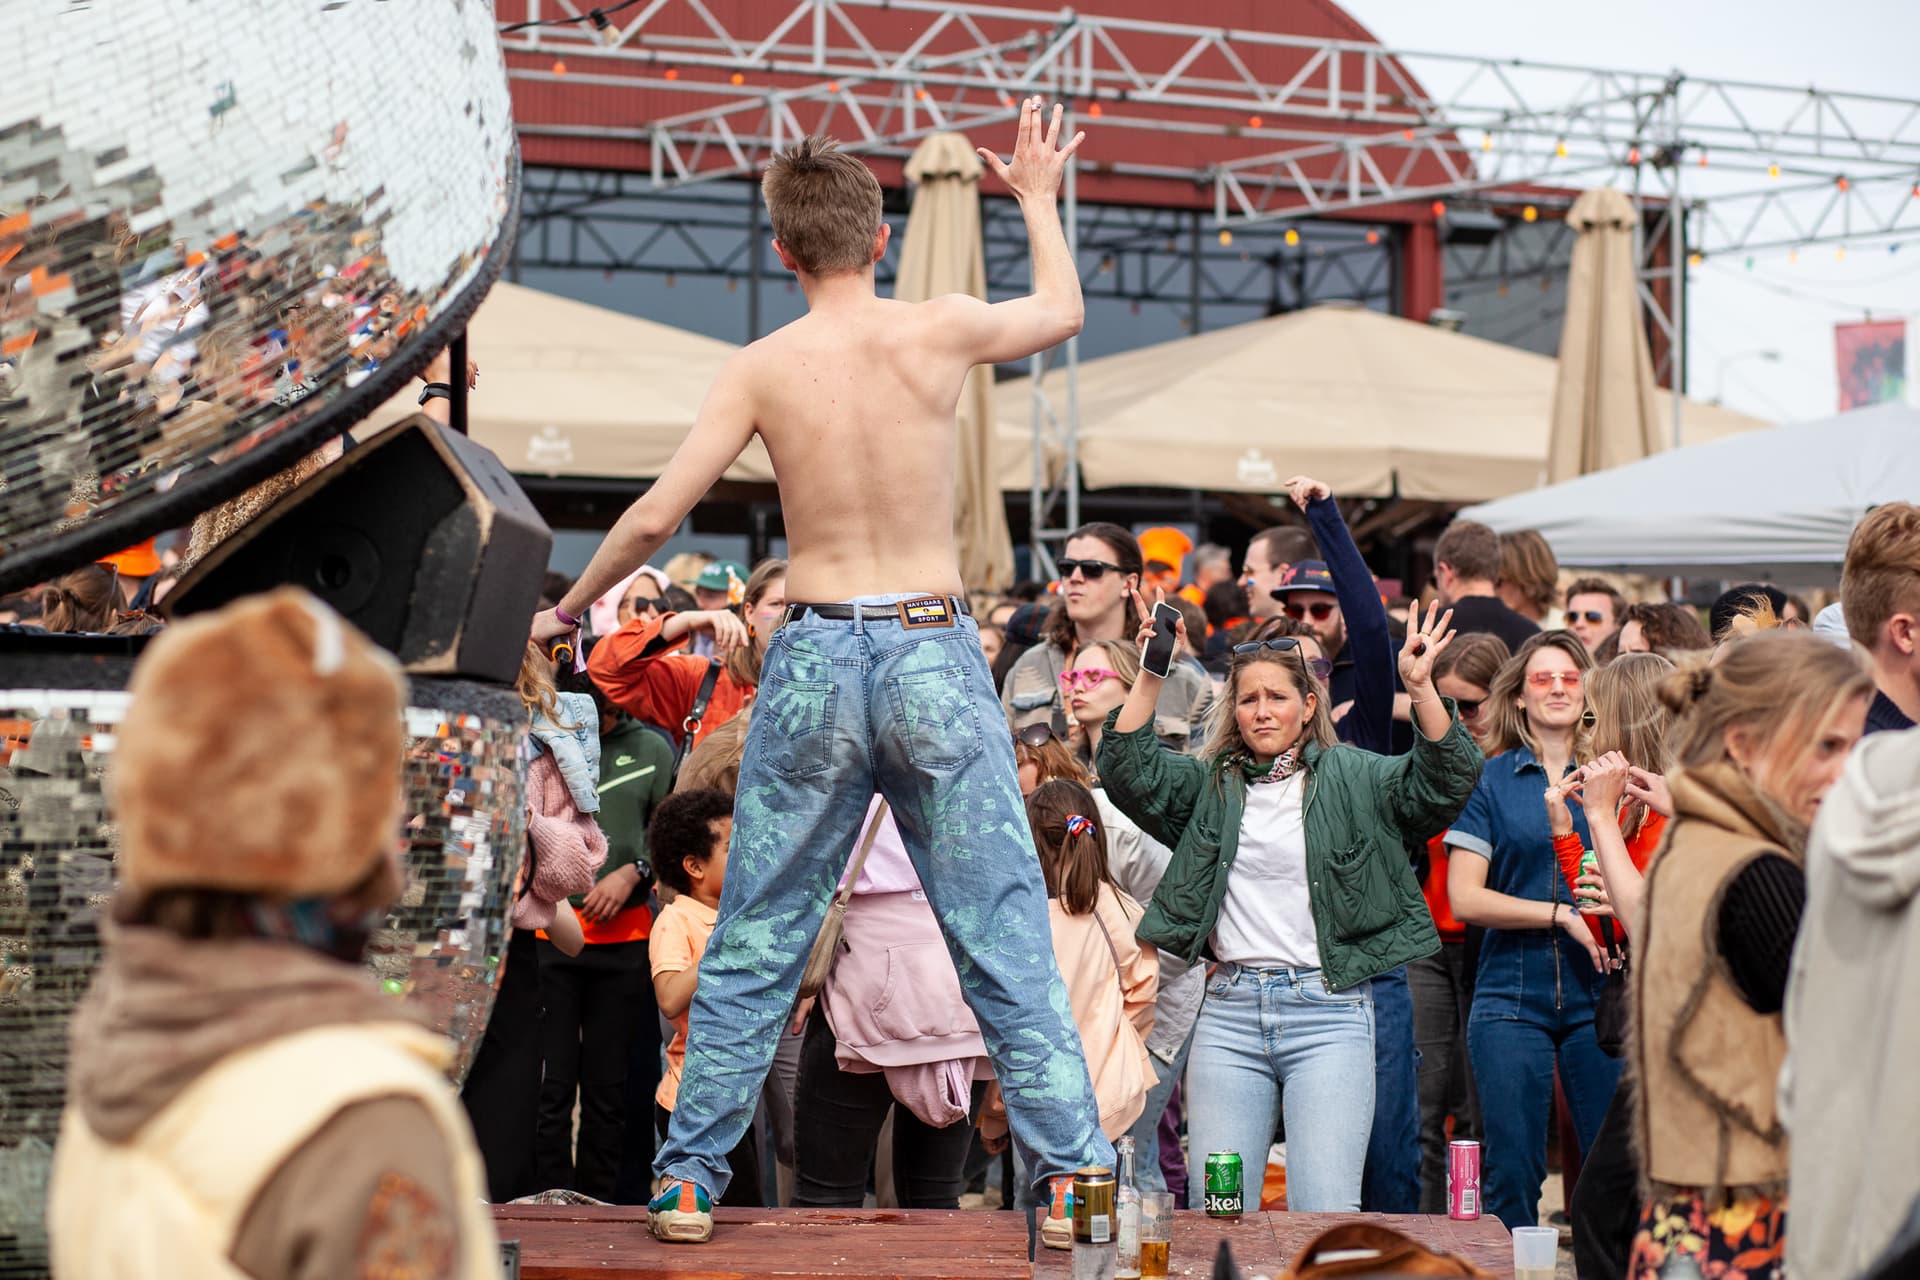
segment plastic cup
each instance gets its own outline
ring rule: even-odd
[[[1551,1228],[1521,1226],[1514,1229],[1512,1235],[1515,1280],[1553,1280],[1556,1268],[1559,1238],[1557,1231]]]

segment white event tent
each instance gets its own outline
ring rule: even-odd
[[[1633,463],[1467,508],[1459,514],[1503,532],[1532,528],[1544,535],[1563,565],[1699,577],[1761,578],[1789,583],[1826,584],[1836,580],[1852,528],[1869,509],[1884,502],[1920,500],[1920,409],[1887,403],[1808,423],[1750,432],[1655,455]]]

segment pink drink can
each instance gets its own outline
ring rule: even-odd
[[[1448,1163],[1448,1212],[1450,1219],[1475,1220],[1481,1216],[1481,1147],[1477,1141],[1455,1140],[1450,1143]]]

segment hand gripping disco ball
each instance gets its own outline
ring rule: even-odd
[[[508,252],[518,158],[490,0],[279,0],[147,0],[134,4],[15,0],[7,6],[7,70],[0,78],[0,593],[40,581],[186,521],[291,463],[396,393],[465,324]]]

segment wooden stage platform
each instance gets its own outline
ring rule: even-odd
[[[746,1280],[755,1276],[788,1280],[907,1277],[935,1280],[1065,1280],[1071,1273],[1068,1253],[1041,1249],[1030,1267],[1024,1214],[988,1211],[718,1210],[714,1240],[705,1246],[664,1246],[645,1232],[645,1209],[638,1207],[547,1207],[504,1205],[493,1210],[502,1240],[520,1240],[522,1280],[666,1280]],[[1209,1277],[1220,1239],[1229,1241],[1242,1274],[1278,1275],[1307,1242],[1330,1227],[1362,1215],[1251,1213],[1237,1219],[1209,1219],[1197,1211],[1177,1214],[1169,1277]],[[1464,1256],[1497,1277],[1511,1277],[1509,1233],[1494,1219],[1458,1223],[1445,1218],[1368,1216],[1363,1220],[1393,1227],[1436,1248]]]

